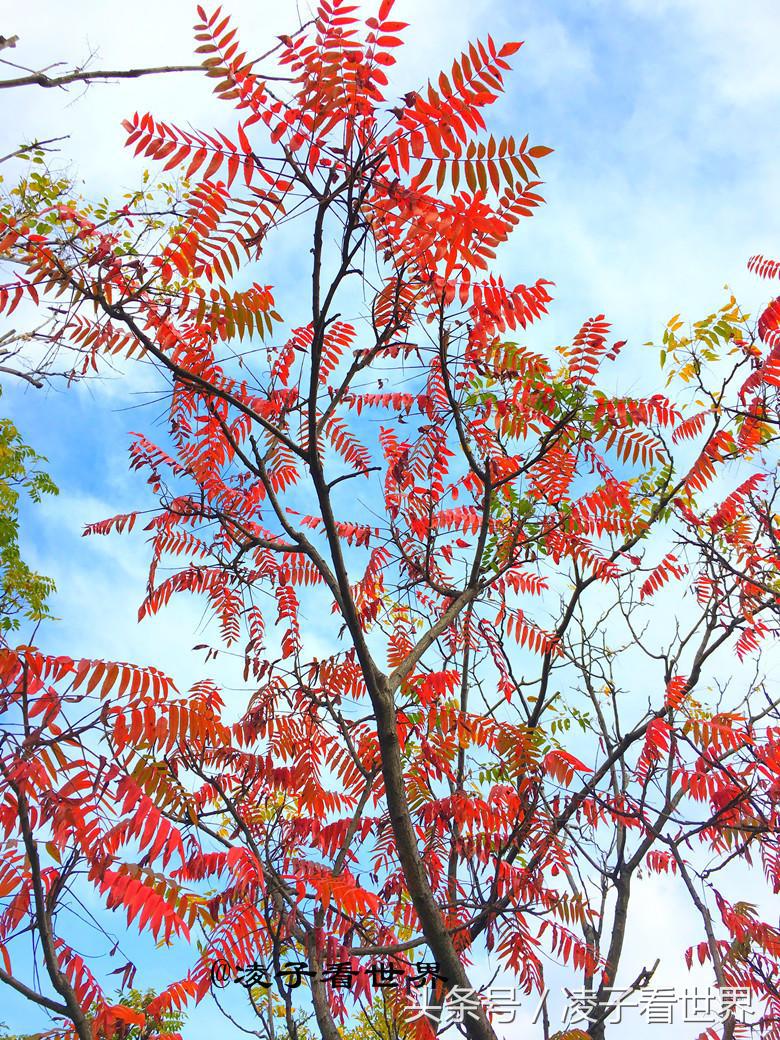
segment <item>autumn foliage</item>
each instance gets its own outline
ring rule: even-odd
[[[551,150],[520,135],[495,138],[485,126],[520,44],[475,41],[441,74],[399,98],[388,82],[404,29],[386,0],[367,18],[340,0],[320,2],[315,20],[275,49],[277,80],[266,81],[224,11],[198,8],[197,49],[217,94],[236,115],[226,130],[187,130],[138,112],[124,123],[132,151],[186,183],[186,215],[169,217],[161,243],[131,206],[103,220],[75,204],[59,203],[56,226],[45,235],[5,214],[0,243],[10,280],[0,289],[0,311],[66,298],[57,339],[84,374],[109,362],[153,362],[167,391],[167,434],[134,434],[129,461],[159,502],[156,511],[95,520],[91,537],[147,531],[151,571],[139,618],[153,618],[177,594],[199,595],[211,608],[223,644],[241,653],[243,697],[226,696],[208,679],[183,692],[155,669],[50,656],[29,646],[1,648],[0,692],[7,722],[0,757],[0,977],[54,1015],[53,1035],[107,1038],[208,997],[214,966],[305,960],[317,1029],[326,1040],[378,993],[366,976],[351,995],[321,979],[323,964],[383,956],[409,972],[425,952],[453,985],[469,986],[471,965],[486,955],[527,995],[543,991],[548,956],[596,994],[651,967],[625,941],[632,882],[641,872],[670,874],[700,915],[701,940],[687,955],[709,965],[718,986],[748,986],[762,1012],[762,1037],[780,1037],[780,931],[728,881],[740,861],[780,892],[780,716],[757,663],[778,624],[778,485],[773,463],[780,380],[780,303],[769,304],[754,327],[734,301],[693,327],[673,319],[661,344],[666,386],[634,397],[614,393],[625,357],[658,372],[658,352],[617,341],[604,314],[591,316],[557,352],[541,344],[554,287],[543,277],[524,285],[499,272],[498,250],[542,202],[537,165]],[[144,1012],[111,1000],[112,982],[69,937],[66,907],[76,883],[90,887],[110,914],[176,949],[182,970]],[[292,228],[308,243],[296,254],[298,293],[274,292],[274,247]],[[414,1015],[415,990],[399,987],[389,996],[404,1037],[431,1038],[431,1021]],[[496,1035],[486,1011],[463,1026],[473,1040]],[[45,985],[23,978],[30,934]],[[776,279],[779,265],[754,256],[753,272]],[[712,1036],[749,1035],[732,1016]],[[290,999],[281,1003],[288,1034],[298,1035]],[[586,1034],[598,1040],[610,1022],[595,1015]]]

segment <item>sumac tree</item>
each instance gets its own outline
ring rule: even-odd
[[[20,274],[2,289],[0,307],[59,294],[69,300],[56,335],[100,365],[105,355],[153,362],[169,390],[166,437],[134,436],[130,466],[145,475],[160,507],[143,521],[152,546],[149,585],[139,616],[155,616],[176,593],[203,596],[243,665],[244,700],[227,702],[209,681],[181,697],[164,677],[125,666],[52,659],[26,647],[4,651],[4,703],[20,728],[2,744],[2,822],[7,848],[2,979],[19,989],[10,949],[31,928],[58,999],[45,1004],[86,1040],[122,1015],[56,926],[75,870],[119,913],[165,939],[199,925],[206,935],[183,975],[146,1008],[150,1016],[206,997],[215,965],[304,963],[319,1035],[335,1040],[346,1015],[382,994],[369,974],[359,973],[351,994],[329,982],[325,964],[384,957],[409,974],[424,954],[445,976],[420,1016],[413,987],[382,992],[404,1036],[429,1037],[441,1027],[447,990],[472,987],[472,964],[486,955],[525,993],[544,991],[546,956],[566,966],[593,999],[585,1035],[604,1037],[617,973],[639,989],[654,970],[624,940],[639,872],[668,872],[699,914],[702,940],[687,954],[709,964],[718,987],[747,987],[762,1010],[761,1036],[778,1037],[780,933],[728,880],[740,861],[780,889],[777,823],[780,792],[780,726],[776,697],[752,664],[778,624],[777,395],[780,376],[777,303],[753,326],[734,301],[692,327],[674,319],[662,342],[668,394],[651,384],[643,397],[614,393],[624,359],[651,359],[615,340],[604,314],[592,316],[558,351],[525,345],[552,300],[549,281],[517,284],[498,268],[497,251],[541,202],[537,165],[550,149],[519,134],[495,138],[484,122],[520,44],[475,41],[444,72],[401,96],[387,84],[404,29],[387,0],[363,20],[351,5],[322,0],[310,25],[280,40],[270,81],[247,56],[227,15],[199,7],[196,37],[207,75],[237,120],[223,131],[184,130],[145,113],[126,120],[129,147],[187,180],[187,212],[170,218],[161,246],[128,245],[134,213],[117,211],[107,224],[74,206],[61,205],[51,234],[8,219],[0,246]],[[284,236],[294,235],[295,293],[266,284]],[[470,1040],[495,1037],[489,1007],[463,1021]],[[139,521],[135,512],[92,524],[89,535],[128,531]],[[300,1034],[290,987],[280,982],[287,1033]],[[727,1008],[716,1036],[745,1036],[747,1027]],[[777,265],[755,258],[755,271],[773,278]]]

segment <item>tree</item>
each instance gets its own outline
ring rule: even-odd
[[[185,1020],[183,1013],[179,1010],[165,1010],[159,1017],[144,1014],[145,1022],[142,1028],[136,1025],[124,1030],[118,1035],[117,1040],[149,1040],[150,1036],[160,1037],[171,1036],[178,1036]],[[149,1005],[158,996],[154,990],[148,989],[143,991],[132,988],[126,993],[119,992],[117,995],[122,1004],[144,1013]]]
[[[298,981],[306,979],[320,1037],[336,1040],[346,1015],[381,992],[403,1036],[429,1037],[443,1025],[451,994],[473,992],[469,966],[488,951],[525,993],[544,990],[545,954],[567,966],[586,994],[583,1035],[600,1040],[609,1024],[618,972],[639,992],[655,971],[625,940],[638,873],[668,872],[700,915],[702,940],[687,953],[710,965],[724,1004],[719,1037],[748,1035],[727,987],[745,987],[761,1006],[761,1035],[778,1038],[780,932],[731,887],[733,864],[759,865],[778,892],[779,707],[759,668],[747,669],[778,625],[777,406],[780,304],[772,302],[754,326],[733,300],[692,327],[675,318],[664,333],[661,358],[673,396],[610,393],[621,349],[603,314],[589,319],[558,354],[521,343],[551,302],[549,281],[513,286],[497,271],[497,250],[541,202],[537,168],[548,147],[486,133],[484,112],[498,97],[517,44],[472,43],[447,71],[395,102],[386,87],[403,26],[386,0],[364,20],[340,0],[321,0],[313,27],[281,40],[274,88],[249,61],[227,16],[199,8],[195,39],[217,93],[240,114],[233,132],[181,130],[144,113],[127,120],[128,145],[189,181],[186,214],[170,218],[162,245],[133,240],[133,215],[116,209],[107,225],[76,206],[61,206],[51,233],[7,218],[0,247],[22,272],[0,301],[69,294],[57,335],[99,364],[105,355],[153,361],[169,387],[169,435],[158,445],[140,433],[131,446],[131,468],[145,474],[160,507],[146,524],[153,555],[141,617],[153,616],[177,593],[205,596],[227,647],[242,647],[246,699],[237,712],[207,680],[182,697],[163,675],[130,666],[52,658],[28,648],[4,651],[4,699],[20,723],[3,746],[6,947],[18,932],[35,936],[56,1000],[0,968],[2,979],[70,1023],[81,1039],[205,998],[217,973],[226,980],[255,966],[277,980],[288,1036],[304,1037],[294,1006]],[[169,940],[198,924],[206,934],[186,974],[141,1011],[108,1003],[86,963],[57,929],[76,872],[130,922]],[[253,279],[289,226],[306,235],[309,283],[283,320],[271,286]],[[425,949],[444,981],[382,989],[366,958],[422,980]],[[463,1023],[470,1040],[494,1038],[490,1010],[477,1002]],[[91,524],[92,536],[132,530],[137,512]],[[354,975],[351,993],[333,983],[331,963]],[[754,257],[755,271],[774,278],[778,266]],[[317,613],[317,656],[309,649],[313,626],[306,599]]]
[[[0,208],[4,222],[28,221],[37,233],[50,233],[55,227],[59,205],[76,205],[101,219],[109,217],[107,202],[94,207],[77,197],[72,179],[62,170],[51,171],[47,165],[47,155],[57,153],[67,135],[43,140],[34,135],[0,159],[0,165],[16,160],[29,161],[29,170],[9,189],[0,193]],[[48,333],[50,322],[45,322],[33,332],[19,333],[14,329],[0,335],[0,374],[22,379],[39,388],[58,377],[70,381],[84,374],[77,361],[62,371],[52,368],[59,355],[57,342]],[[29,67],[3,59],[3,63],[25,74],[0,79],[0,91],[35,86],[53,90],[66,91],[74,85],[86,88],[95,83],[104,83],[155,76],[202,71],[202,65],[196,64],[125,68],[116,70],[101,70],[88,68],[94,56],[90,55],[81,65],[63,70],[64,61],[43,69]],[[125,210],[138,207],[152,198],[147,190],[125,196]],[[19,35],[0,36],[0,51],[16,48],[19,43]],[[46,345],[45,354],[31,355],[26,348],[32,340]],[[174,200],[169,197],[166,201],[169,216],[176,213]],[[19,305],[16,298],[10,303],[9,314]],[[26,363],[21,368],[16,362],[21,359]],[[0,261],[7,259],[0,250]]]
[[[18,538],[18,504],[22,492],[38,503],[45,494],[57,494],[57,488],[45,472],[31,467],[44,460],[23,442],[18,430],[9,419],[0,419],[0,633],[19,629],[21,620],[36,622],[49,616],[46,601],[53,588],[51,580],[34,572],[22,558]]]
[[[48,89],[65,88],[73,84],[84,84],[137,78],[154,75],[199,71],[203,68],[200,64],[172,65],[114,70],[96,70],[86,68],[92,56],[79,67],[53,73],[51,67],[44,69],[28,68],[17,63],[6,62],[25,74],[0,79],[0,89],[10,89],[31,86],[36,86]],[[19,36],[15,34],[8,37],[0,36],[0,51],[15,48],[19,42]]]

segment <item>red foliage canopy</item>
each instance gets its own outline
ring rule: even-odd
[[[0,292],[0,308],[68,292],[72,301],[58,335],[95,368],[104,355],[152,360],[170,383],[168,437],[160,444],[135,436],[130,466],[145,475],[160,507],[146,524],[152,555],[144,618],[184,591],[207,598],[225,644],[243,647],[245,699],[229,709],[208,681],[183,696],[156,671],[47,657],[27,647],[2,652],[2,696],[13,721],[2,749],[2,978],[23,991],[10,951],[32,924],[56,999],[31,995],[87,1037],[110,1035],[127,1020],[61,933],[56,913],[77,870],[126,922],[165,940],[206,931],[184,978],[162,991],[147,1014],[207,996],[213,965],[305,959],[319,1032],[330,1040],[353,1005],[321,976],[324,962],[384,955],[408,971],[426,945],[451,986],[469,987],[468,965],[487,950],[525,992],[544,988],[544,953],[570,966],[603,1004],[588,1020],[589,1037],[602,1038],[619,965],[640,968],[623,947],[632,880],[640,871],[674,873],[702,918],[701,960],[709,960],[718,985],[745,986],[764,1004],[763,1035],[778,1038],[780,933],[717,882],[732,861],[760,862],[779,891],[780,722],[772,695],[744,671],[729,704],[709,702],[706,686],[729,653],[745,659],[778,627],[778,487],[770,456],[777,425],[777,303],[765,310],[754,335],[733,302],[684,334],[676,321],[663,338],[678,397],[615,395],[619,351],[604,314],[590,318],[557,355],[524,342],[551,302],[549,280],[511,285],[496,271],[497,250],[541,201],[536,163],[550,150],[514,136],[487,136],[483,112],[500,96],[516,43],[475,42],[440,76],[391,104],[386,87],[402,30],[386,0],[364,21],[342,0],[320,3],[313,24],[279,43],[282,89],[255,70],[227,16],[200,8],[195,37],[217,94],[239,112],[233,133],[182,130],[143,113],[125,122],[130,147],[188,180],[185,216],[171,216],[162,246],[150,248],[144,216],[126,207],[106,222],[68,205],[50,236],[7,219],[0,249],[22,272]],[[255,279],[289,223],[306,229],[306,291],[296,292],[285,328],[272,288]],[[431,1022],[414,1014],[414,990],[399,986],[388,999],[408,1036],[430,1037]],[[88,534],[131,531],[136,513],[93,524]],[[494,1037],[489,1013],[466,1021],[469,1038]],[[370,1001],[378,991],[366,976],[353,996]],[[754,257],[757,272],[776,277],[776,264]],[[727,1015],[728,1036],[744,1028]],[[298,1029],[288,1000],[287,1030]]]

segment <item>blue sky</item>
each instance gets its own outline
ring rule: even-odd
[[[522,227],[502,257],[501,272],[514,283],[546,276],[556,282],[551,318],[532,332],[539,344],[563,343],[586,317],[604,311],[619,336],[640,343],[659,335],[667,319],[678,310],[695,320],[719,306],[728,281],[747,310],[755,311],[768,292],[744,271],[752,253],[780,254],[778,147],[780,83],[776,57],[780,10],[774,0],[593,0],[507,3],[500,0],[398,0],[397,13],[411,23],[398,71],[399,95],[448,65],[470,38],[489,32],[498,39],[524,39],[506,95],[494,112],[491,130],[524,134],[556,149],[541,168],[548,205]],[[146,583],[144,539],[81,539],[83,524],[139,506],[145,495],[142,480],[127,473],[128,432],[137,429],[154,432],[160,407],[145,404],[151,384],[138,372],[128,380],[99,379],[70,390],[28,391],[8,385],[2,400],[30,443],[48,459],[61,496],[26,514],[23,540],[33,564],[58,581],[53,611],[63,619],[40,634],[49,649],[77,655],[135,660],[165,668],[184,684],[203,673],[189,652],[202,619],[198,604],[175,602],[158,620],[138,626],[134,617]],[[3,96],[0,155],[28,139],[70,135],[61,150],[88,196],[114,195],[137,184],[141,166],[122,151],[121,119],[138,109],[187,126],[231,128],[231,112],[211,98],[206,81],[190,76],[58,92],[28,88]],[[94,68],[189,62],[194,5],[182,0],[126,2],[13,0],[4,9],[2,32],[21,36],[11,59],[38,69],[56,61],[79,65],[95,49]],[[295,0],[226,0],[250,52],[264,52],[275,35],[297,25]],[[681,919],[659,919],[653,898],[676,905],[659,880],[640,919],[637,941],[650,943],[685,931]],[[287,247],[267,275],[290,305],[295,305],[297,252]],[[195,1013],[187,1036],[201,1040],[218,1020],[213,1007]],[[10,1005],[0,1016],[19,1028],[33,1025],[22,1006]],[[644,377],[641,369],[620,371],[624,391]],[[655,352],[632,354],[635,360],[657,369]],[[217,664],[217,676],[230,685],[235,679],[231,667]]]

